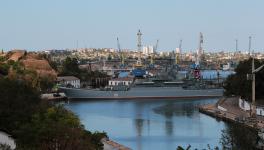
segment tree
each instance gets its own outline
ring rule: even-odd
[[[1,144],[0,142],[0,150],[12,150],[10,146],[5,144]]]
[[[2,56],[0,56],[0,62],[2,62],[6,61],[6,57]]]
[[[40,101],[39,95],[38,92],[31,87],[27,85],[22,81],[18,82],[16,81],[12,81],[8,79],[0,79],[0,111],[0,128],[4,129],[8,131],[13,131],[17,129],[24,122],[26,122],[30,120],[32,114],[37,111],[37,106],[39,105]]]
[[[31,122],[23,126],[21,131],[18,136],[22,137],[18,141],[18,146],[24,149],[33,148],[37,149],[40,148],[44,150],[54,149],[61,150],[70,150],[72,149],[79,150],[88,149],[86,150],[99,149],[97,150],[104,148],[100,141],[104,135],[100,133],[97,136],[97,133],[93,134],[89,131],[85,131],[78,118],[78,117],[71,112],[65,109],[61,106],[54,106],[47,109],[46,111],[34,114]]]
[[[0,63],[0,74],[4,75],[4,76],[8,75],[8,73],[10,66],[8,64],[4,63]]]
[[[40,78],[38,82],[39,82],[41,91],[49,91],[53,88],[54,84],[54,81],[47,77],[44,77]]]
[[[225,94],[226,96],[237,95],[248,100],[251,100],[252,86],[252,84],[250,80],[247,80],[247,74],[251,74],[252,70],[251,72],[252,59],[248,59],[239,63],[239,64],[235,70],[236,73],[232,75],[230,75],[224,83]],[[256,98],[258,98],[259,99],[264,97],[264,72],[263,70],[256,74]],[[255,59],[255,68],[258,68],[262,64],[264,63],[259,60]]]
[[[73,58],[67,57],[65,61],[63,62],[61,75],[68,75],[79,76],[77,75],[81,72],[78,65],[78,60],[75,58]]]
[[[224,150],[254,150],[256,145],[258,136],[257,135],[257,131],[252,129],[246,128],[239,124],[228,124],[225,130],[222,130],[222,135],[220,141]]]
[[[22,80],[10,80],[7,78],[2,78],[0,81],[0,128],[8,132],[16,139],[17,149],[22,150],[31,150],[35,149],[46,150],[54,149],[61,150],[82,150],[84,149],[91,150],[95,149],[100,150],[104,148],[100,140],[107,135],[104,133],[92,133],[85,130],[78,117],[71,112],[60,105],[59,106],[52,104],[45,100],[41,100],[39,94],[36,89]]]

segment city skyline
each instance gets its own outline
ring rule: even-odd
[[[155,45],[156,40],[160,40],[158,50],[174,50],[178,47],[180,39],[183,40],[182,48],[184,52],[197,49],[199,42],[199,32],[202,32],[204,36],[204,48],[207,50],[235,50],[235,40],[238,39],[238,49],[244,51],[248,50],[248,37],[252,35],[252,50],[261,51],[264,49],[264,45],[262,41],[264,38],[264,32],[263,28],[264,24],[262,7],[264,2],[260,0],[252,2],[245,0],[236,0],[230,1],[226,0],[218,1],[212,1],[208,0],[198,1],[191,0],[187,1],[183,1],[179,0],[175,1],[170,0],[165,2],[160,0],[152,1],[141,1],[137,0],[124,2],[120,0],[110,1],[92,1],[79,0],[77,1],[64,0],[51,1],[53,0],[40,1],[26,0],[22,1],[15,0],[1,2],[0,9],[0,17],[2,18],[0,32],[0,49],[8,50],[16,48],[32,50],[76,48],[78,43],[78,47],[97,48],[117,48],[116,37],[119,37],[121,48],[137,49],[137,39],[136,34],[139,28],[143,32],[142,41],[142,45]]]

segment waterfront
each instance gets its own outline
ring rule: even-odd
[[[157,100],[153,101],[149,100],[145,101],[141,100],[135,101],[119,101],[115,100],[107,101],[72,101],[64,106],[69,109],[79,116],[86,129],[93,131],[105,131],[111,139],[124,145],[136,150],[145,150],[149,149],[156,150],[154,149],[175,150],[178,145],[186,147],[190,144],[194,148],[202,149],[207,147],[207,143],[211,145],[211,147],[220,146],[221,130],[226,129],[226,124],[222,122],[203,114],[199,113],[197,106],[211,103],[215,103],[218,99],[205,99],[201,100]]]

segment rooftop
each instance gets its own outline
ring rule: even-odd
[[[57,77],[57,81],[67,81],[80,80],[80,79],[74,76],[59,76],[61,77]]]
[[[125,77],[123,78],[114,78],[109,81],[132,81],[134,79],[131,77]]]

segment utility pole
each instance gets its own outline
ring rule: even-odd
[[[235,52],[235,56],[237,63],[240,61],[240,53],[238,51],[238,39],[235,40],[236,43],[235,47],[236,45],[235,49],[236,47]]]
[[[256,69],[255,70],[254,57],[252,54],[252,101],[251,112],[251,116],[254,117],[256,116],[256,105],[255,90],[255,81],[256,83],[255,75],[256,73],[263,69],[264,65],[261,66]]]
[[[254,56],[252,56],[252,110],[251,115],[254,116],[256,115],[256,111],[255,98],[255,71],[254,73],[255,69],[254,60]]]
[[[252,38],[253,37],[249,36],[249,50],[248,48],[249,52],[249,56],[251,56],[251,42]]]

